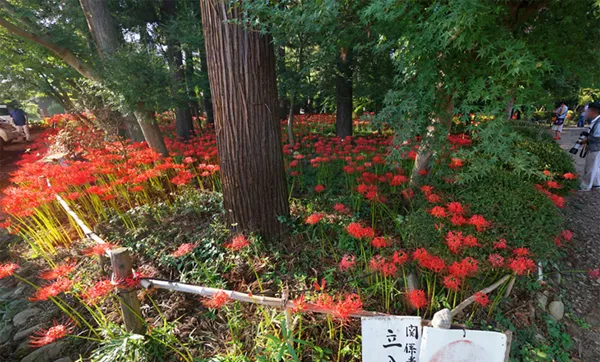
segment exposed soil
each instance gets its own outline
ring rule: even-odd
[[[563,293],[566,312],[565,322],[568,332],[574,340],[576,353],[580,361],[600,362],[600,279],[592,279],[585,273],[564,273],[560,285]],[[589,192],[576,192],[570,197],[564,210],[567,227],[574,232],[573,243],[567,250],[566,268],[576,271],[585,271],[600,267],[600,189]],[[578,137],[582,129],[576,128],[565,129],[560,145],[566,150],[570,149]],[[583,175],[584,160],[578,156],[573,156],[579,175]],[[585,326],[583,321],[590,326]]]

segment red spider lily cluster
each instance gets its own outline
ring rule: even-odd
[[[34,334],[30,339],[30,345],[35,348],[38,348],[52,343],[67,336],[73,332],[73,327],[72,323],[68,323],[60,324],[54,320],[53,326],[46,330],[42,329],[38,330]]]

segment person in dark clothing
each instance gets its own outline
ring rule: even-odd
[[[15,108],[17,109],[9,110],[9,113],[13,119],[13,123],[19,132],[24,134],[26,141],[30,141],[30,134],[28,124],[28,117],[26,113],[20,108]]]

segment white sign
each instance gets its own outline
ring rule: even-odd
[[[467,330],[449,330],[426,327],[423,330],[423,335],[420,353],[420,362],[471,362],[475,361],[484,362],[504,362],[507,351],[507,336],[501,333],[495,332]]]
[[[419,362],[419,353],[422,337],[421,317],[392,316],[362,317],[362,362]]]

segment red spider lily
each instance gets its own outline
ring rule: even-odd
[[[352,236],[357,239],[368,238],[373,238],[374,236],[374,230],[369,227],[363,227],[358,223],[354,222],[349,224],[346,229],[348,233]]]
[[[530,254],[529,248],[521,247],[520,248],[516,248],[512,251],[514,255],[518,256],[519,257],[529,256]]]
[[[225,245],[225,248],[236,251],[238,251],[250,245],[250,241],[243,235],[239,234],[240,235],[235,236],[229,243]]]
[[[117,245],[109,243],[103,243],[101,244],[97,244],[91,247],[82,250],[82,253],[87,256],[99,256],[104,255],[109,251],[112,249],[117,247]]]
[[[447,204],[446,207],[448,211],[449,212],[453,214],[462,215],[464,214],[465,210],[462,204],[458,202],[451,202]]]
[[[39,274],[40,279],[49,280],[58,279],[56,278],[65,277],[75,269],[76,264],[77,263],[73,262],[69,264],[61,264],[57,265],[54,269],[43,271]]]
[[[407,188],[401,192],[402,195],[405,199],[410,200],[414,197],[414,192],[412,188]]]
[[[554,181],[548,181],[546,184],[548,188],[553,189],[557,189],[561,188],[560,184],[558,182]]]
[[[309,216],[305,219],[306,224],[312,225],[316,224],[322,220],[324,216],[324,214],[322,213],[314,213]]]
[[[454,214],[451,219],[451,223],[456,226],[460,226],[464,225],[468,223],[467,219],[462,215],[460,214]]]
[[[452,253],[457,254],[461,251],[460,250],[463,245],[463,239],[462,232],[459,232],[449,231],[446,236],[445,239],[446,239],[446,243],[448,247]]]
[[[84,290],[81,294],[81,298],[86,301],[87,305],[96,305],[108,295],[112,292],[118,283],[114,283],[107,279],[96,282],[93,286],[92,286]]]
[[[444,277],[443,283],[446,288],[453,291],[457,291],[460,289],[461,279],[451,275]]]
[[[194,177],[192,173],[188,171],[182,170],[174,177],[170,180],[170,182],[178,186],[184,185],[188,184],[193,177]]]
[[[509,261],[508,266],[515,274],[520,275],[524,275],[535,270],[536,266],[534,261],[526,257],[517,257]]]
[[[493,248],[498,250],[507,249],[507,242],[505,239],[501,239],[498,241],[493,243]]]
[[[350,211],[345,205],[340,203],[336,203],[334,206],[334,210],[342,214],[345,214],[349,212]]]
[[[599,279],[600,277],[600,268],[595,268],[597,269],[590,269],[588,272],[588,274],[589,278],[594,279]]]
[[[407,299],[409,303],[412,307],[416,309],[420,309],[424,307],[428,304],[428,301],[425,292],[422,290],[413,290],[407,293]]]
[[[57,323],[57,321],[53,321],[53,326],[46,330],[41,329],[35,332],[33,336],[30,339],[30,345],[34,348],[38,348],[52,343],[67,336],[68,335],[73,332],[73,322],[62,324]]]
[[[306,311],[308,308],[308,304],[305,300],[305,296],[304,295],[300,295],[299,297],[292,301],[293,305],[291,309],[292,313],[300,313]]]
[[[382,248],[390,246],[391,244],[390,240],[389,240],[384,237],[376,237],[371,241],[371,245],[376,248]]]
[[[319,185],[316,186],[315,189],[316,192],[319,193],[320,193],[326,190],[325,186],[319,184]]]
[[[433,187],[429,185],[425,185],[420,188],[420,189],[423,194],[427,196],[432,194],[433,192]]]
[[[372,271],[381,271],[386,261],[384,257],[380,255],[376,255],[371,258],[371,259],[369,263],[369,266]]]
[[[186,255],[190,253],[195,249],[196,245],[197,244],[189,243],[185,243],[180,245],[177,249],[170,254],[170,256],[177,258],[179,258]]]
[[[314,304],[319,308],[329,310],[333,309],[334,303],[333,297],[326,293],[322,293],[317,296],[317,298]]]
[[[556,246],[560,248],[561,246],[562,248],[562,240],[558,237],[554,236],[556,237],[553,237],[552,239]]]
[[[396,187],[394,186],[399,186],[408,182],[408,178],[406,176],[402,175],[395,175],[390,182],[390,186]]]
[[[324,291],[326,287],[326,283],[327,283],[325,279],[323,277],[321,280],[321,284],[317,283],[317,281],[313,282],[313,287],[314,287],[316,291]]]
[[[392,257],[392,261],[397,265],[402,265],[408,260],[409,256],[403,251],[395,251]]]
[[[458,278],[463,278],[470,277],[476,274],[479,270],[478,265],[478,261],[471,257],[467,257],[459,262],[455,262],[451,264],[448,268],[449,274]]]
[[[354,266],[356,261],[356,257],[353,255],[346,255],[348,254],[344,255],[339,264],[339,269],[342,271],[346,271],[350,269]]]
[[[433,203],[439,203],[441,201],[441,197],[439,195],[435,194],[430,194],[426,196],[428,202]]]
[[[70,290],[74,282],[65,278],[60,278],[53,283],[40,288],[36,290],[33,296],[28,299],[31,301],[38,301],[47,300],[50,298],[55,297],[62,293]]]
[[[338,300],[338,302],[334,304],[333,309],[332,315],[337,318],[343,321],[347,320],[351,315],[356,313],[362,310],[362,302],[358,294],[348,294],[342,299]]]
[[[574,174],[569,172],[570,173],[565,173],[563,176],[563,178],[569,180],[573,180],[577,178],[577,175]]]
[[[566,241],[571,241],[573,237],[573,235],[572,231],[568,230],[563,230],[561,233],[561,237]]]
[[[445,208],[441,206],[434,206],[429,212],[431,215],[437,218],[444,218],[447,216]]]
[[[455,169],[460,168],[464,166],[464,161],[460,159],[456,158],[452,158],[450,163],[449,166],[451,169]]]
[[[548,170],[544,170],[543,173],[545,176],[551,176],[551,172]]]
[[[418,171],[418,174],[422,176],[427,176],[428,172],[426,169],[422,169]]]
[[[16,270],[20,268],[18,264],[14,263],[3,263],[5,264],[0,264],[0,279],[2,279],[13,275]]]
[[[475,214],[474,216],[473,214],[469,220],[469,224],[475,226],[478,232],[482,232],[483,231],[488,227],[490,226],[490,222],[486,220],[485,219],[482,215]]]
[[[475,302],[481,306],[484,307],[488,305],[490,301],[487,294],[481,293],[483,292],[477,292],[474,297]]]
[[[206,299],[202,300],[203,305],[207,308],[214,309],[219,309],[229,302],[230,298],[227,294],[227,293],[223,291],[220,291],[215,294],[209,299]]]
[[[395,263],[393,261],[391,262],[387,262],[383,263],[379,269],[383,276],[387,277],[394,276],[396,273],[398,269]]]
[[[463,238],[463,244],[468,247],[478,247],[482,246],[478,243],[478,239],[475,237],[471,235],[468,235]]]
[[[492,266],[492,267],[497,268],[501,268],[504,264],[504,259],[501,255],[497,254],[491,254],[488,256],[488,260]]]

